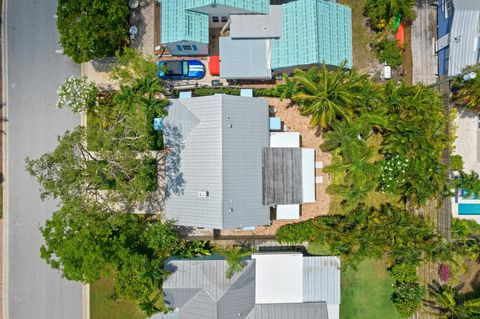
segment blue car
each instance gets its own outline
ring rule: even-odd
[[[158,62],[158,70],[157,74],[161,79],[170,80],[195,80],[203,78],[205,75],[206,70],[205,66],[201,61],[197,60],[172,60],[168,61],[162,61]]]

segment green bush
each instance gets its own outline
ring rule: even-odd
[[[403,262],[401,263],[396,263],[391,267],[388,269],[392,277],[395,281],[404,282],[415,283],[418,279],[416,271],[416,266],[412,264],[403,263]]]
[[[451,170],[460,172],[463,171],[464,168],[464,164],[463,159],[461,155],[452,155],[450,159],[450,162],[449,167]]]
[[[57,27],[60,34],[60,42],[64,50],[64,54],[72,58],[74,62],[80,63],[89,61],[93,59],[114,56],[116,52],[129,43],[128,31],[129,27],[129,13],[128,2],[123,0],[60,0],[58,3],[57,12],[58,18],[57,23]]]
[[[240,95],[240,90],[239,88],[221,87],[216,88],[212,87],[204,87],[200,88],[197,88],[193,90],[193,95],[196,96],[208,96],[216,94],[238,95]]]
[[[252,90],[255,97],[275,97],[279,98],[281,95],[281,93],[275,88],[256,88]]]
[[[391,66],[392,68],[396,68],[401,65],[403,60],[402,55],[401,49],[397,45],[397,40],[394,39],[392,40],[385,38],[377,42],[374,48],[378,58],[380,62],[384,62]]]
[[[216,94],[240,95],[240,88],[234,87],[204,87],[200,88],[193,89],[193,96],[208,96]],[[253,88],[253,95],[256,97],[280,97],[281,93],[275,88]]]
[[[416,313],[421,304],[426,292],[424,287],[420,287],[419,283],[401,282],[397,281],[394,288],[394,291],[391,296],[391,300],[397,310],[402,316],[409,317]]]
[[[317,232],[319,232],[314,225],[313,219],[308,221],[300,223],[292,224],[288,224],[281,227],[277,230],[276,235],[277,241],[281,243],[287,243],[291,244],[300,243],[307,241],[311,242],[315,241]]]
[[[402,20],[407,22],[412,21],[415,17],[415,13],[413,9],[414,5],[416,4],[416,0],[366,0],[365,7],[365,14],[370,20],[373,29],[377,31],[383,30],[399,16],[401,16]]]

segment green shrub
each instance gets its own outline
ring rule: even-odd
[[[426,292],[424,288],[417,283],[403,282],[397,281],[394,288],[394,291],[391,296],[391,300],[397,310],[402,316],[409,317],[416,313],[421,304]]]
[[[408,22],[413,20],[415,17],[415,13],[413,9],[414,5],[416,4],[416,0],[366,0],[365,7],[365,14],[370,20],[373,29],[377,31],[383,30],[399,16],[401,16],[401,19]]]
[[[79,63],[86,62],[94,59],[114,56],[116,51],[118,51],[129,43],[129,12],[128,1],[120,0],[59,0],[57,10],[57,26],[60,36],[60,42],[63,48],[64,54],[72,58],[74,62]]]
[[[235,87],[204,87],[200,88],[193,89],[193,96],[208,96],[216,94],[239,95],[241,88]],[[281,93],[275,88],[253,88],[253,95],[256,97],[280,97]]]
[[[396,68],[401,65],[403,60],[401,50],[397,45],[397,41],[395,39],[391,40],[386,38],[376,43],[374,47],[375,51],[380,62],[384,62],[391,66],[392,68]]]
[[[463,171],[464,167],[464,164],[463,159],[461,155],[452,155],[450,159],[450,163],[449,167],[451,170],[460,172]]]
[[[240,90],[239,88],[221,87],[216,88],[212,87],[204,87],[200,88],[197,88],[193,90],[193,95],[196,96],[208,96],[216,94],[238,95],[240,95]]]
[[[416,266],[412,264],[402,263],[395,263],[393,266],[388,269],[392,277],[395,281],[404,282],[415,283],[418,279],[416,271]]]
[[[275,97],[279,98],[281,96],[281,92],[275,88],[255,88],[253,91],[254,96],[257,97]]]
[[[480,225],[476,221],[470,220],[461,219],[453,218],[452,221],[451,229],[452,237],[456,239],[464,239],[471,235],[480,235]]]
[[[287,243],[291,244],[300,243],[307,241],[311,242],[316,239],[316,234],[319,232],[313,224],[313,219],[305,222],[294,224],[288,224],[281,227],[277,230],[276,235],[277,241],[281,243]]]

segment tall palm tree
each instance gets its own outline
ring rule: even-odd
[[[313,126],[319,126],[323,129],[327,128],[340,118],[350,123],[353,114],[353,110],[356,104],[361,103],[366,97],[362,95],[362,88],[366,82],[367,78],[356,73],[355,71],[346,69],[344,61],[335,71],[328,71],[325,65],[319,70],[312,68],[306,72],[298,69],[295,72],[293,79],[297,86],[297,90],[292,97],[292,100],[298,104],[300,112],[306,116],[312,116],[310,123]]]

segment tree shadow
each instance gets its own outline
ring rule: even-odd
[[[180,168],[181,154],[185,146],[184,145],[183,137],[178,127],[170,125],[165,125],[164,131],[165,143],[167,149],[167,153],[165,163],[165,199],[168,200],[173,195],[182,195],[185,187],[185,180],[182,172]]]
[[[165,202],[173,195],[182,195],[184,191],[185,181],[180,168],[181,153],[184,147],[183,137],[178,127],[169,125],[165,125],[164,130],[165,150],[156,152],[154,158],[157,163],[157,178],[158,186],[156,192],[151,192],[145,200],[139,205],[138,209],[142,212],[148,214],[155,214],[165,211]],[[185,236],[192,232],[192,228],[186,228],[181,231],[187,234]]]

